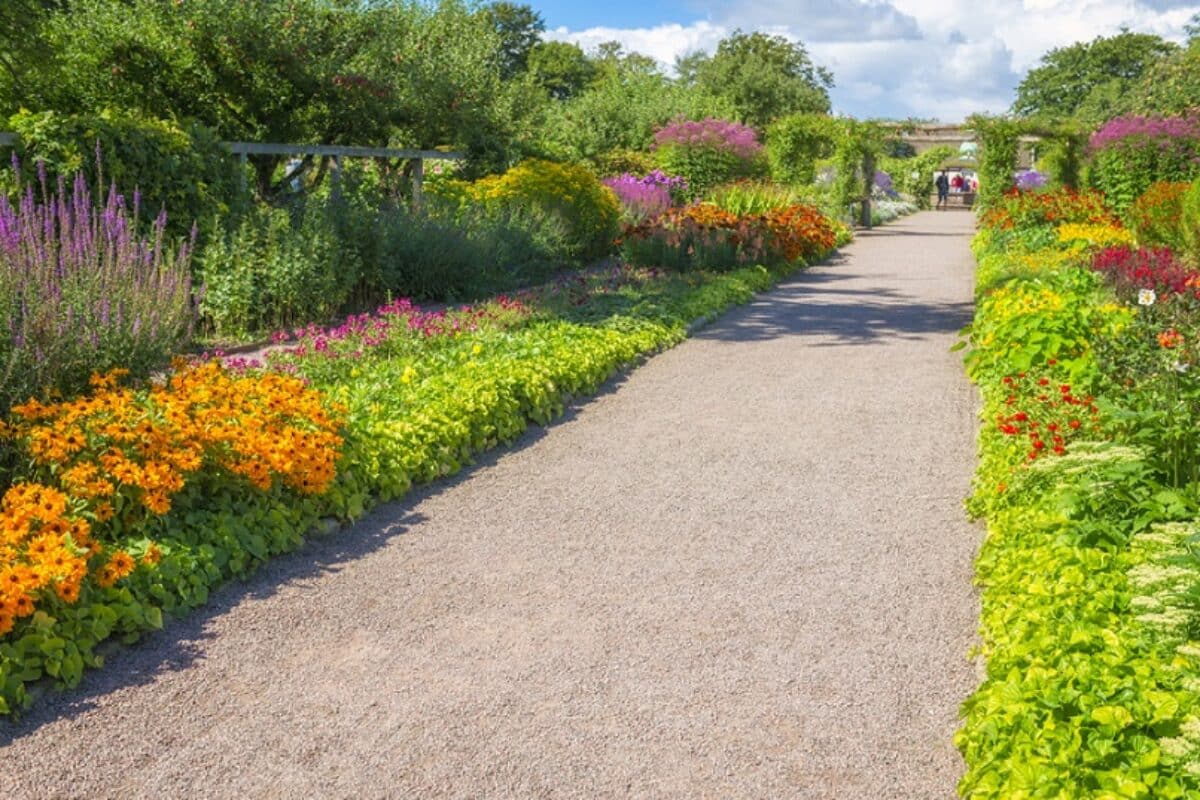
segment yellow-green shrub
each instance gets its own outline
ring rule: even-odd
[[[596,175],[584,166],[529,159],[500,175],[486,177],[466,187],[467,198],[473,202],[495,207],[533,208],[560,218],[568,230],[570,257],[586,260],[601,257],[610,252],[619,229],[621,206],[615,194],[600,182]]]

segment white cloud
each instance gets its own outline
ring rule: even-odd
[[[837,84],[832,93],[835,110],[860,116],[932,117],[955,122],[976,111],[1000,112],[1009,106],[1018,80],[1048,49],[1118,32],[1123,27],[1180,41],[1185,23],[1200,10],[1200,3],[1165,0],[994,0],[971,3],[955,0],[711,0],[702,4],[709,15],[707,20],[642,28],[602,27],[576,31],[560,28],[550,33],[551,38],[573,41],[587,49],[605,41],[619,40],[628,49],[651,56],[669,69],[677,56],[697,50],[709,50],[736,28],[763,30],[804,42],[817,62],[832,69]]]

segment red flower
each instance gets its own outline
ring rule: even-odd
[[[1179,332],[1172,328],[1163,331],[1158,334],[1158,341],[1161,347],[1169,349],[1175,348],[1182,342],[1183,338]]]

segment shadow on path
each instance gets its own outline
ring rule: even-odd
[[[824,271],[801,274],[750,304],[735,311],[695,334],[696,338],[733,342],[755,342],[791,336],[806,336],[810,345],[820,347],[871,344],[883,339],[906,341],[957,332],[972,321],[973,306],[971,302],[927,302],[890,288],[851,288],[850,284],[862,285],[865,277],[852,271]]]

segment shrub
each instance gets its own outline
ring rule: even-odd
[[[617,149],[605,152],[594,158],[597,174],[604,176],[616,176],[629,173],[634,174],[645,174],[655,170],[655,161],[652,155],[641,150]]]
[[[563,255],[568,259],[589,260],[601,257],[611,252],[619,227],[621,206],[613,192],[601,183],[592,171],[582,166],[531,159],[525,161],[501,175],[484,178],[470,185],[467,191],[469,198],[494,210],[518,210],[535,209],[541,213],[558,217],[568,233],[567,248]]]
[[[536,207],[525,208],[517,204],[503,204],[491,207],[462,206],[454,214],[416,211],[400,206],[389,209],[379,220],[380,252],[380,287],[372,296],[381,299],[386,295],[445,300],[475,297],[491,292],[526,286],[547,279],[556,270],[568,265],[578,246],[578,237],[561,215]]]
[[[820,114],[792,114],[778,120],[769,127],[766,134],[766,150],[771,176],[776,181],[800,185],[810,184],[814,181],[816,164],[820,160],[829,158],[833,155],[839,131],[837,122],[834,118]]]
[[[1181,224],[1178,230],[1178,246],[1182,257],[1194,266],[1200,267],[1200,179],[1196,179],[1183,196],[1181,206]]]
[[[1090,156],[1089,184],[1103,192],[1117,211],[1124,212],[1157,181],[1190,181],[1200,173],[1200,117],[1125,116],[1113,119],[1100,128],[1089,140],[1088,149]]]
[[[81,170],[92,186],[110,182],[142,194],[142,221],[149,224],[164,207],[171,210],[167,231],[170,236],[187,237],[194,223],[204,224],[236,207],[239,193],[236,162],[212,131],[196,124],[187,126],[130,112],[106,110],[96,114],[64,114],[52,111],[37,113],[22,111],[8,120],[7,129],[17,133],[16,151],[25,167],[23,181],[31,181],[37,163],[42,161],[52,183],[59,175],[68,179]]]
[[[761,147],[756,131],[751,127],[710,117],[700,121],[678,120],[659,129],[655,134],[655,152],[658,163],[667,172],[682,176],[687,182],[692,197],[699,197],[710,188],[720,183],[741,177],[748,177],[761,171]]]
[[[1189,183],[1160,181],[1153,184],[1134,202],[1125,215],[1129,227],[1143,246],[1165,246],[1175,250],[1182,250],[1182,217],[1184,196],[1190,187]]]
[[[56,193],[50,191],[43,176],[40,203],[31,185],[22,185],[18,207],[0,194],[0,411],[32,396],[43,396],[51,390],[70,396],[84,389],[92,371],[124,367],[141,377],[162,366],[190,339],[192,328],[189,244],[173,249],[164,242],[166,215],[161,212],[144,236],[138,224],[139,199],[136,193],[131,207],[112,185],[103,207],[94,202],[83,174],[77,174],[70,194],[60,176]]]
[[[829,220],[813,207],[799,204],[761,214],[734,215],[709,203],[682,209],[673,209],[655,220],[630,228],[622,239],[622,254],[629,263],[638,266],[663,267],[679,271],[700,270],[728,270],[752,264],[771,267],[819,258],[837,246],[837,233]]]
[[[331,318],[346,305],[364,270],[358,251],[339,235],[334,215],[338,212],[333,204],[314,199],[290,209],[259,207],[242,217],[232,229],[214,237],[198,258],[203,288],[200,311],[214,333],[222,337],[242,337],[260,331]]]

